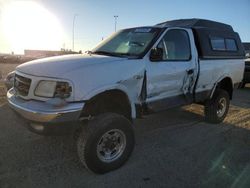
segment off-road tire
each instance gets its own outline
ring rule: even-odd
[[[220,89],[217,89],[214,94],[212,98],[212,99],[209,100],[205,102],[204,115],[205,113],[205,119],[207,122],[215,124],[220,123],[224,120],[228,112],[229,108],[230,101],[228,92],[224,90]],[[222,99],[225,103],[225,108],[219,116],[218,113],[218,112],[220,108],[220,102]]]
[[[105,113],[94,117],[94,119],[89,121],[87,125],[84,126],[77,140],[77,152],[81,163],[89,170],[95,173],[102,174],[116,169],[123,165],[127,160],[132,152],[134,147],[134,133],[132,125],[130,121],[123,116],[118,114],[112,113]],[[97,148],[101,140],[106,133],[113,130],[117,130],[121,132],[125,137],[126,143],[124,147],[123,151],[115,160],[111,161],[104,161],[100,159],[100,155]]]

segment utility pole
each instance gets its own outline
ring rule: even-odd
[[[117,25],[117,21],[118,15],[116,15],[114,16],[115,20],[115,31],[116,33]]]
[[[72,35],[72,51],[74,51],[74,32],[75,28],[74,30],[75,26],[75,20],[77,15],[78,17],[78,14],[74,14],[73,21]]]

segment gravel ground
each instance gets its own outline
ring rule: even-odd
[[[174,109],[149,116],[143,119],[136,120],[135,125],[136,141],[136,146],[132,155],[129,160],[124,166],[117,170],[103,175],[97,175],[87,171],[78,161],[74,142],[71,136],[55,137],[44,137],[31,133],[23,127],[24,121],[16,116],[3,101],[0,105],[0,188],[19,187],[23,188],[36,187],[130,187],[215,187],[250,188],[250,88],[246,88],[235,92],[234,100],[232,102],[229,114],[224,123],[218,125],[208,124],[203,121],[202,106],[194,105]]]

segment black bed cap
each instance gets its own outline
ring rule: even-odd
[[[233,29],[230,25],[222,23],[209,20],[194,18],[192,19],[184,19],[172,20],[164,22],[157,24],[158,26],[169,27],[180,27],[197,28],[206,28],[222,30],[227,31],[233,31]]]

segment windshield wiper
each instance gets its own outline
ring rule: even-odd
[[[115,53],[121,57],[135,58],[138,58],[138,55],[136,55],[129,53]]]
[[[112,56],[120,56],[115,53],[104,51],[95,51],[91,53],[94,54],[103,55]]]
[[[89,54],[90,54],[106,55],[107,56],[122,57],[125,57],[130,59],[131,58],[138,58],[138,55],[136,55],[129,53],[118,53],[114,52],[100,51],[93,51],[95,52],[91,51],[86,52]]]

